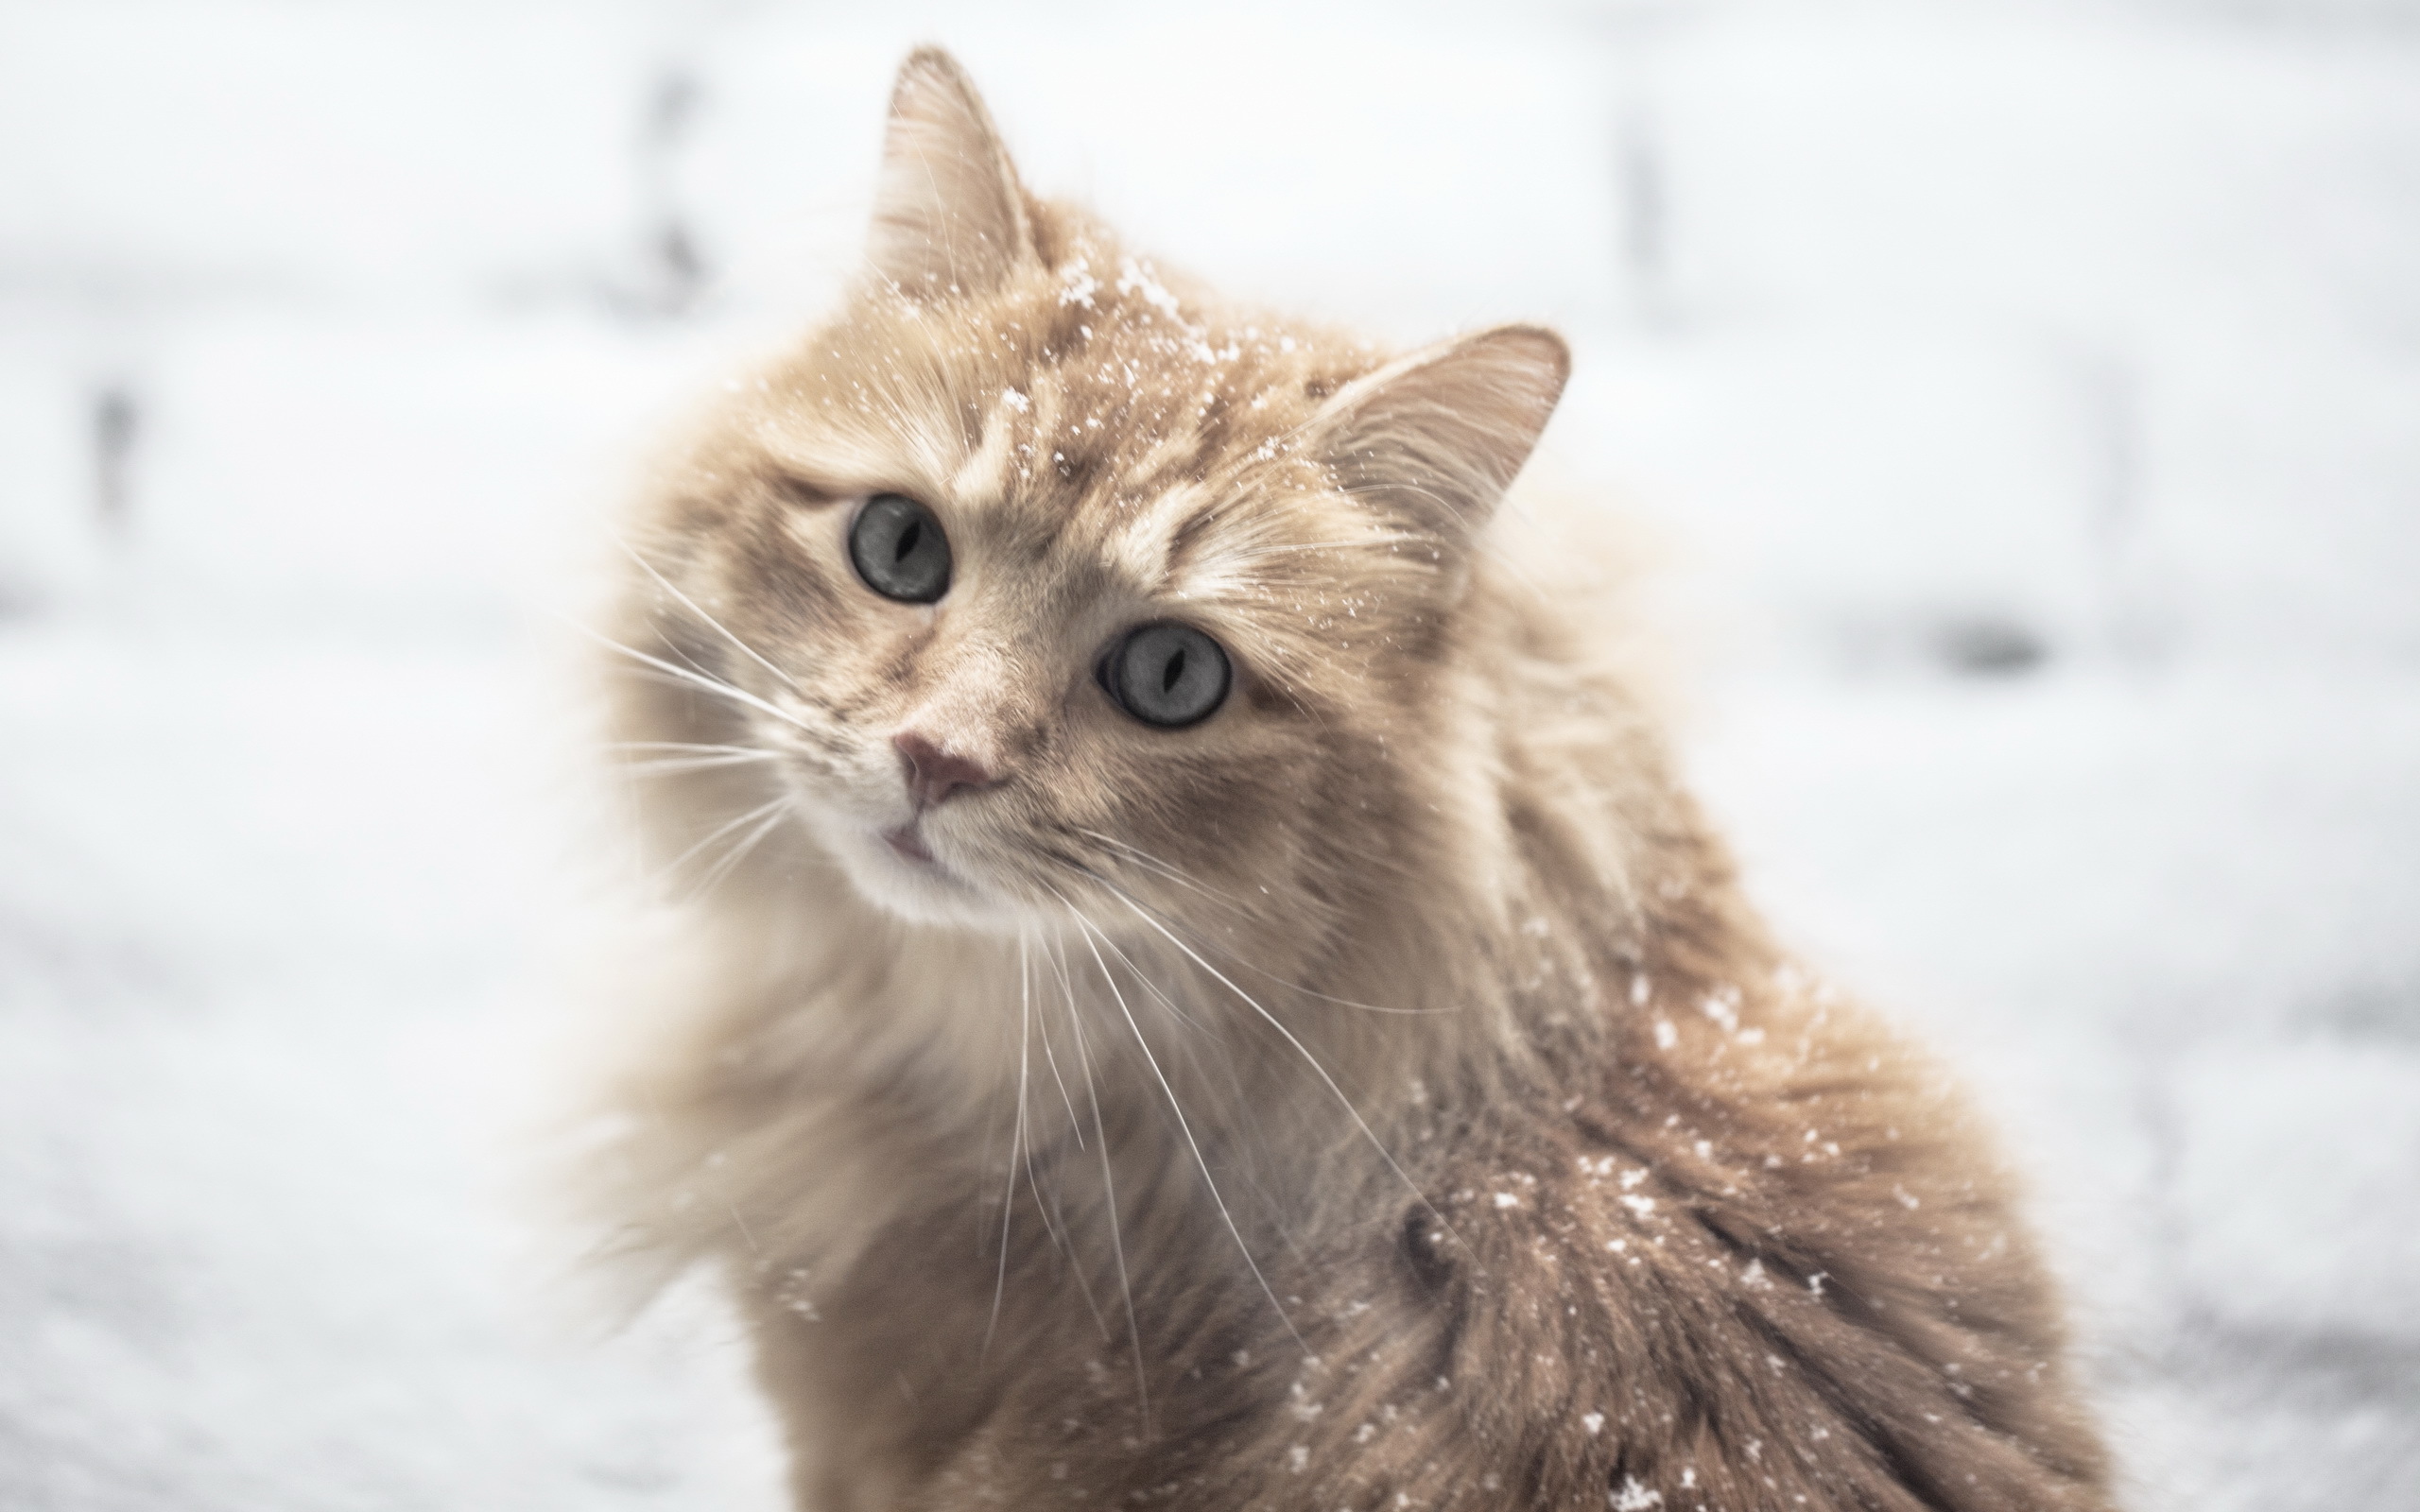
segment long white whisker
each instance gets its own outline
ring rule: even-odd
[[[725,822],[693,844],[665,868],[667,874],[676,873],[690,860],[707,848],[727,835],[786,807],[789,799],[786,797],[777,797]]]
[[[1017,1137],[1012,1140],[1008,1199],[1013,1204],[1020,1146],[1028,1186],[1036,1198],[1037,1211],[1054,1246],[1067,1256],[1080,1295],[1104,1341],[1112,1336],[1082,1272],[1081,1261],[1063,1227],[1063,1214],[1053,1215],[1059,1202],[1041,1188],[1033,1164],[1034,1139],[1025,1132],[1030,1123],[1028,1097],[1030,1039],[1033,1024],[1027,936],[1020,936],[1020,964],[1021,1034],[1016,1125]],[[996,1280],[993,1317],[987,1328],[985,1350],[996,1327],[1005,1283],[1007,1238],[1005,1213],[1001,1268]]]
[[[704,753],[764,755],[773,754],[756,747],[724,744],[669,741],[624,741],[608,743],[609,748],[624,751],[680,751]]]
[[[1217,1186],[1203,1154],[1174,1092],[1098,948],[1093,945],[1094,926],[1063,895],[1057,895],[1078,924],[1102,975],[1170,1106],[1222,1218],[1248,1266],[1290,1335],[1307,1351],[1309,1347],[1301,1336],[1260,1269]]]
[[[1147,1436],[1150,1423],[1149,1388],[1137,1314],[1122,1245],[1121,1225],[1103,1118],[1076,999],[1062,964],[1061,973],[1070,1025],[1088,1091],[1103,1180],[1104,1199],[1111,1224],[1114,1256],[1129,1322],[1130,1343],[1133,1354],[1138,1391],[1138,1402]]]
[[[1105,932],[1100,932],[1098,943],[1118,960],[1140,986],[1179,1022],[1216,1039],[1216,1031],[1186,1015],[1177,1004],[1124,948]],[[1278,1209],[1262,1184],[1250,1143],[1239,1142],[1232,1149],[1241,1166],[1244,1179],[1272,1211]],[[1248,1099],[1232,1057],[1219,1056],[1213,1062],[1222,1074],[1235,1108],[1246,1108]],[[1198,1079],[1206,1086],[1212,1078],[1189,1039],[1177,1041]],[[1279,1238],[1300,1258],[1300,1251],[1290,1231],[1281,1224],[1277,1228]]]
[[[1033,1160],[1036,1139],[1029,1134],[1024,1141],[1024,1168],[1028,1187],[1036,1199],[1037,1212],[1053,1245],[1073,1259],[1073,1251],[1054,1219],[1055,1201],[1040,1186]],[[1029,1098],[1029,1068],[1032,1022],[1029,995],[1021,991],[1021,1019],[1017,1108],[1020,1125],[1030,1127]]]
[[[1239,900],[1200,883],[1177,867],[1131,843],[1106,833],[1071,825],[1070,832],[1123,851],[1174,882],[1216,902],[1245,911],[1245,906]],[[1437,1009],[1391,1007],[1335,997],[1283,979],[1245,958],[1212,942],[1204,942],[1241,967],[1286,989],[1321,1002],[1368,1012],[1411,1016],[1427,1016],[1442,1011]],[[1108,880],[1087,869],[1087,874],[1108,885]]]
[[[1115,940],[1102,931],[1098,943],[1119,960],[1139,985],[1180,1023],[1216,1040],[1216,1030],[1187,1014]],[[1217,1064],[1225,1072],[1229,1090],[1234,1093],[1237,1107],[1243,1103],[1244,1094],[1232,1059],[1221,1057]],[[1178,1044],[1200,1079],[1206,1083],[1209,1078],[1190,1040],[1179,1040]],[[1238,1154],[1248,1161],[1249,1151],[1239,1149]]]
[[[788,800],[785,798],[778,808],[735,846],[700,879],[691,892],[692,899],[702,898],[721,883],[750,852],[791,815]]]
[[[614,541],[654,582],[731,642],[735,646],[794,690],[798,690],[798,684],[785,672],[752,648],[668,580],[634,548],[615,534]]]
[[[1005,1292],[1005,1281],[1013,1211],[1016,1199],[1018,1160],[1025,1132],[1025,1090],[1021,1064],[1007,1183],[1003,1198],[1002,1230],[994,1296],[978,1362],[986,1361],[999,1319]],[[1026,980],[1021,978],[1021,1020],[1029,1022],[1030,1006],[1029,988]]]
[[[1132,843],[1103,833],[1081,827],[1070,826],[1072,833],[1118,850],[1167,878],[1212,901],[1241,910],[1245,907],[1241,901],[1200,882],[1179,868]]]
[[[1367,1140],[1403,1183],[1459,1245],[1460,1235],[1400,1165],[1340,1086],[1312,1053],[1285,1024],[1157,920],[1150,912],[1113,885],[1110,890],[1136,915],[1246,1004],[1297,1050],[1346,1109]]]
[[[1134,962],[1116,942],[1103,932],[1100,942],[1127,967],[1140,986],[1177,1022],[1188,1028],[1206,1034],[1210,1033],[1208,1027],[1190,1016]],[[1194,1063],[1199,1069],[1199,1062],[1197,1058]]]
[[[1091,1292],[1082,1259],[1069,1241],[1064,1246],[1070,1261],[1070,1269],[1088,1312],[1093,1316],[1104,1343],[1113,1337],[1105,1318]],[[1054,947],[1046,952],[1050,957],[1072,1012],[1073,991],[1063,961]],[[1037,1020],[1037,1026],[1047,1024],[1046,1016]],[[1063,1212],[1060,1221],[1065,1223]]]
[[[804,722],[763,699],[733,685],[628,646],[574,621],[564,620],[567,625],[609,649],[682,681],[749,706],[799,729],[814,732]]]
[[[621,763],[622,769],[635,775],[661,776],[750,765],[777,760],[776,753],[767,751],[686,757],[667,757]]]
[[[1070,1129],[1077,1141],[1079,1147],[1082,1149],[1081,1127],[1067,1087],[1061,1073],[1048,1034],[1046,1016],[1035,1022],[1046,1052],[1046,1059],[1060,1089],[1070,1118]],[[1020,938],[1021,974],[1024,967],[1024,939]]]

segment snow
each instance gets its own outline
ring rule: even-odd
[[[2176,1125],[2174,1201],[2183,1240],[2176,1280],[2186,1304],[2221,1309],[2238,1326],[2290,1335],[2357,1338],[2375,1333],[2420,1339],[2420,1298],[2401,1280],[2420,1265],[2420,1227],[2399,1202],[2420,1158],[2420,1049],[2331,1040],[2285,1044],[2211,1042],[2180,1058],[2169,1087]]]
[[[1555,320],[1581,356],[1547,465],[1642,513],[1671,546],[1668,584],[1696,678],[1686,761],[1786,936],[1938,1047],[2003,1128],[2076,1306],[2085,1366],[2143,1510],[2408,1504],[2420,1488],[2420,40],[2409,4],[1749,3],[1512,8],[1484,24],[1439,9],[911,11],[842,21],[779,7],[206,4],[0,9],[0,1505],[46,1508],[778,1507],[780,1461],[726,1319],[690,1295],[609,1341],[541,1204],[543,1131],[584,1025],[562,982],[579,938],[554,619],[648,429],[826,299],[856,245],[890,69],[914,40],[944,40],[981,80],[1032,184],[1089,196],[1161,267],[1410,341],[1497,318]]]

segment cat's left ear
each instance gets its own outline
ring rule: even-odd
[[[910,297],[922,299],[985,292],[998,284],[1021,261],[1034,256],[1023,193],[1012,164],[973,84],[954,59],[936,47],[923,47],[911,54],[901,68],[891,99],[868,251],[872,271]]]
[[[1464,546],[1491,514],[1530,455],[1564,388],[1570,368],[1568,348],[1557,334],[1535,326],[1507,325],[1431,347],[1393,362],[1340,388],[1322,409],[1327,422],[1320,430],[1322,455],[1345,490],[1457,548]]]

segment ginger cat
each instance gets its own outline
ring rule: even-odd
[[[639,822],[690,897],[679,950],[633,973],[667,1032],[615,1093],[626,1125],[603,1168],[627,1248],[669,1270],[705,1260],[729,1279],[792,1451],[797,1504],[818,1512],[985,1507],[1553,1508],[1725,1512],[2107,1507],[2106,1462],[2063,1366],[2060,1313],[1996,1163],[1938,1073],[1776,952],[1609,647],[1619,593],[1553,589],[1500,558],[1489,523],[1557,404],[1569,359],[1551,332],[1507,325],[1403,354],[1222,300],[1132,252],[1084,213],[1028,194],[958,65],[925,49],[899,76],[864,276],[831,320],[729,400],[653,481],[631,524],[610,694]]]

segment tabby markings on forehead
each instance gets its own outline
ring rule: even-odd
[[[1149,490],[1162,478],[1182,477],[1198,471],[1204,443],[1200,436],[1187,431],[1175,431],[1160,438],[1120,475],[1120,487],[1129,493],[1139,493]]]
[[[1056,385],[1036,380],[1029,395],[1018,394],[1013,404],[1006,392],[995,400],[983,420],[980,442],[950,477],[946,497],[958,501],[992,500],[1003,496],[1005,483],[1012,471],[1029,476],[1030,461],[1020,454],[1030,450],[1022,420],[1030,410],[1036,419],[1046,421],[1059,407]]]
[[[1151,592],[1181,598],[1192,596],[1178,544],[1188,524],[1210,509],[1215,502],[1207,490],[1198,484],[1181,483],[1142,498],[1110,543],[1114,565]]]
[[[926,501],[937,497],[942,484],[959,469],[965,443],[954,425],[944,426],[898,405],[885,405],[878,411],[867,410],[862,422],[802,424],[781,414],[767,415],[758,426],[756,439],[766,455],[768,473],[799,485],[824,501],[859,497],[876,491],[899,491]]]

